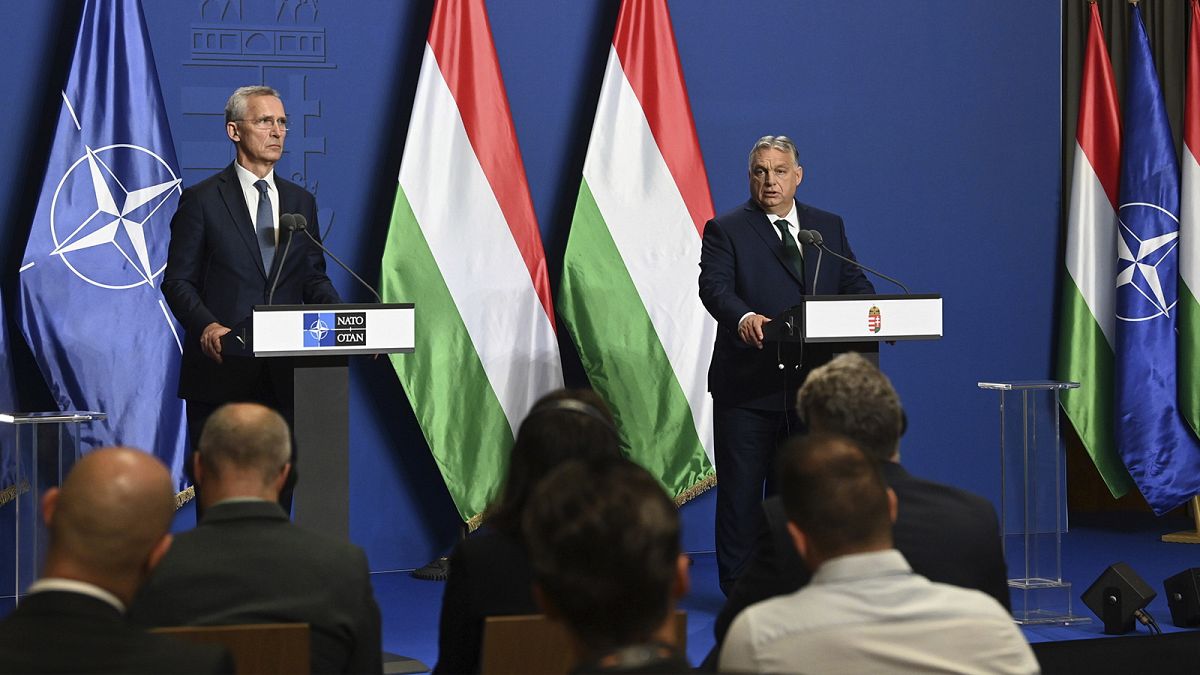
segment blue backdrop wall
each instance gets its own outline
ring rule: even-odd
[[[943,293],[945,300],[945,339],[883,348],[882,364],[900,390],[911,422],[903,447],[904,462],[916,473],[999,498],[995,396],[976,390],[975,381],[987,378],[1043,378],[1051,374],[1059,262],[1061,9],[1058,3],[753,0],[673,0],[670,7],[714,201],[722,211],[746,199],[746,149],[762,133],[787,133],[799,142],[806,171],[799,198],[844,216],[859,258],[906,281],[916,291]],[[376,278],[433,0],[142,0],[179,158],[187,185],[227,164],[233,155],[221,129],[223,100],[236,85],[264,82],[280,89],[294,124],[279,171],[317,193],[329,246],[368,279]],[[556,287],[596,100],[619,5],[618,0],[488,0],[488,10],[537,213]],[[352,537],[367,549],[373,570],[419,567],[457,537],[457,517],[387,360],[352,363]],[[0,3],[0,21],[7,29],[7,65],[0,69],[0,89],[8,93],[6,133],[0,135],[0,152],[11,168],[0,174],[0,285],[11,318],[15,282],[74,33],[78,1],[44,3]],[[684,507],[686,549],[711,550],[711,493]],[[23,350],[16,348],[23,404],[27,409],[48,403]],[[278,29],[293,37],[285,54],[265,48],[254,34]],[[331,272],[347,299],[368,298],[341,270]],[[568,381],[584,380],[572,348],[563,336]]]

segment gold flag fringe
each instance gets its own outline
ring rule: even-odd
[[[29,482],[24,480],[17,484],[13,485],[0,491],[0,507],[15,499],[16,497],[29,491]]]
[[[180,509],[183,505],[195,498],[195,490],[194,486],[189,486],[188,488],[180,492],[175,495],[176,506],[176,510]]]
[[[694,499],[713,487],[717,484],[717,477],[715,472],[684,491],[673,500],[678,507]]]

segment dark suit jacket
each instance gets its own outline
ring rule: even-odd
[[[810,368],[829,360],[830,348],[806,344],[802,360],[798,344],[779,346],[768,345],[760,350],[742,343],[736,330],[741,317],[752,311],[772,318],[799,302],[804,295],[862,294],[875,292],[861,270],[830,255],[822,255],[818,278],[818,248],[803,244],[806,279],[801,279],[787,260],[777,231],[764,211],[751,200],[742,206],[707,222],[703,236],[699,283],[700,298],[718,325],[708,382],[715,404],[777,410],[792,407],[796,388]],[[841,217],[797,202],[797,212],[800,229],[820,231],[827,248],[854,260]],[[800,375],[779,370],[780,356],[792,366],[803,360]]]
[[[219,503],[208,508],[196,529],[176,536],[172,546],[132,604],[130,618],[146,626],[203,625],[303,622],[310,624],[313,672],[379,673],[382,669],[380,612],[374,598],[365,553],[356,546],[306,530],[291,523],[276,502],[252,501]]]
[[[898,497],[898,516],[893,529],[894,545],[906,558],[915,572],[934,581],[983,591],[1010,609],[1006,566],[1002,551],[997,516],[991,502],[964,490],[914,477],[896,462],[884,462],[881,467],[886,481]],[[763,505],[765,521],[761,526],[755,552],[714,624],[718,651],[728,629],[736,615],[750,605],[769,598],[794,592],[807,583],[811,577],[786,530],[786,518],[780,497],[766,499]]]
[[[291,401],[292,359],[257,359],[225,355],[222,366],[204,356],[198,341],[205,327],[214,321],[231,328],[250,316],[253,305],[267,304],[271,285],[278,274],[273,304],[336,303],[341,301],[325,272],[324,254],[305,235],[282,232],[271,270],[264,270],[251,219],[233,163],[219,173],[183,191],[171,228],[172,232],[162,290],[169,307],[186,332],[180,375],[179,397],[216,404],[237,400],[253,399],[263,368],[268,368],[279,399]],[[310,192],[276,175],[280,214],[295,213],[305,216],[310,234],[319,237],[315,199]],[[292,241],[282,268],[280,264],[290,236]]]
[[[0,622],[0,673],[234,673],[234,664],[228,653],[221,647],[184,643],[168,637],[150,634],[128,623],[116,608],[94,597],[68,591],[45,591],[28,595],[7,618]]]
[[[485,617],[496,615],[535,614],[542,612],[532,597],[533,571],[523,545],[509,534],[485,527],[458,543],[451,555],[449,577],[444,591],[439,630],[439,654],[434,673],[475,673],[480,672],[483,622]]]

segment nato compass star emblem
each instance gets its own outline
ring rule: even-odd
[[[1122,205],[1119,210],[1117,279],[1117,320],[1136,322],[1169,316],[1177,301],[1174,280],[1177,265],[1175,259],[1178,243],[1178,217],[1155,204],[1135,202]]]
[[[115,144],[94,149],[90,147],[68,168],[55,191],[50,213],[50,228],[54,246],[49,255],[58,257],[81,280],[98,287],[115,290],[132,288],[145,284],[151,286],[165,268],[170,212],[158,214],[162,207],[181,191],[181,180],[163,158],[147,148],[128,144]]]

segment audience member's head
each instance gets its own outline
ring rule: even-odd
[[[812,371],[801,388],[797,400],[797,412],[811,431],[836,433],[847,437],[877,462],[891,460],[898,458],[899,440],[904,431],[906,423],[900,400],[889,379],[876,367],[859,354],[851,352],[839,355],[828,363]]]
[[[627,459],[618,457],[570,462],[558,467],[538,486],[525,512],[523,527],[535,573],[537,595],[547,614],[564,622],[585,654],[595,654],[656,639],[671,643],[670,618],[674,600],[688,591],[688,560],[680,554],[680,527],[677,509],[658,482],[648,472]]]
[[[825,560],[848,554],[884,550],[892,547],[892,526],[896,512],[896,496],[886,485],[878,464],[847,437],[822,433],[812,433],[805,437],[790,439],[779,452],[778,471],[780,492],[793,540],[809,568],[815,571]]]
[[[169,472],[162,463],[151,455],[135,449],[116,447],[95,450],[81,458],[74,466],[60,487],[49,489],[43,498],[43,518],[49,530],[49,542],[43,576],[84,581],[108,590],[127,603],[171,544],[168,528],[175,512],[175,496]]]
[[[548,394],[536,402],[520,426],[510,456],[506,477],[497,497],[489,508],[485,520],[490,526],[516,535],[520,534],[522,514],[529,497],[540,480],[566,460],[620,456],[620,442],[613,418],[599,396],[587,389],[560,389]]]
[[[252,497],[275,501],[290,469],[291,437],[286,421],[275,411],[257,403],[232,403],[221,406],[209,416],[203,428],[194,458],[196,480],[203,488],[200,493],[204,508],[223,500],[236,497]]]

